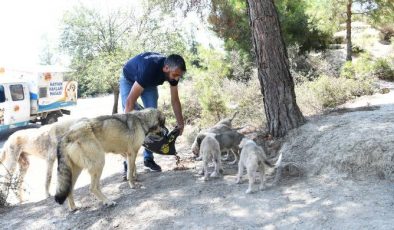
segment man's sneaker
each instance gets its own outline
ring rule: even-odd
[[[148,159],[149,160],[144,160],[144,166],[148,168],[152,171],[161,172],[161,167],[154,162],[154,160]]]

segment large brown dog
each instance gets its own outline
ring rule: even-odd
[[[56,202],[62,204],[68,197],[68,204],[71,211],[76,209],[73,197],[73,188],[78,177],[82,169],[87,169],[91,177],[90,191],[105,205],[113,205],[116,203],[109,200],[101,191],[99,182],[105,162],[105,153],[111,152],[112,153],[126,154],[128,165],[128,178],[130,187],[135,188],[136,171],[135,164],[136,157],[139,149],[143,143],[147,134],[153,132],[159,132],[165,121],[163,114],[156,109],[147,109],[140,111],[135,111],[131,113],[97,117],[84,122],[81,122],[72,127],[69,132],[65,134],[58,146],[58,183],[55,198]]]

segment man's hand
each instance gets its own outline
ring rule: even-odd
[[[184,121],[182,113],[182,109],[178,94],[178,90],[177,86],[172,86],[170,87],[171,93],[171,102],[173,109],[177,122],[177,126],[179,127],[180,131],[180,135],[182,135],[184,127]]]

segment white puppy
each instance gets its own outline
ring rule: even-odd
[[[255,179],[255,174],[257,170],[259,170],[260,176],[260,185],[259,189],[262,190],[264,189],[265,177],[265,166],[274,167],[271,163],[267,161],[267,157],[263,149],[259,146],[253,141],[247,138],[243,138],[239,146],[242,150],[240,155],[240,159],[238,165],[238,170],[237,179],[236,183],[240,183],[244,170],[246,167],[249,181],[249,186],[245,193],[250,193],[254,191],[253,186]],[[277,166],[280,162],[279,158],[276,164]]]
[[[202,174],[204,175],[204,180],[208,180],[208,163],[213,160],[214,168],[214,172],[209,176],[214,177],[219,177],[221,168],[221,155],[220,146],[218,142],[215,138],[215,134],[208,133],[202,141],[201,143],[200,150],[200,156],[202,157],[203,163],[203,169],[201,173]]]

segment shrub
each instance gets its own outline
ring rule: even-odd
[[[380,79],[392,81],[394,81],[394,69],[386,59],[380,58],[373,63],[372,68],[372,74]]]
[[[361,79],[377,77],[381,79],[394,79],[393,74],[393,70],[394,71],[387,60],[381,58],[374,61],[371,55],[367,53],[364,53],[357,59],[352,62],[346,62],[342,67],[341,72],[341,76],[350,79],[360,80]]]
[[[314,91],[312,90],[311,89],[311,85],[316,84],[313,81],[309,82],[305,82],[301,84],[296,85],[295,88],[296,98],[297,104],[302,112],[304,116],[308,116],[316,114],[321,114],[324,110],[324,109],[321,102]]]
[[[18,186],[20,182],[18,177],[14,177],[12,178],[10,183],[6,182],[4,176],[0,176],[0,207],[4,207],[9,205],[9,202],[8,204],[7,200],[10,194],[11,193],[15,194],[17,197],[19,193],[18,189]],[[0,163],[0,167],[4,167],[4,165]]]
[[[333,76],[338,76],[340,72],[342,65],[345,60],[345,56],[343,54],[341,50],[328,50],[324,52],[312,52],[301,54],[299,53],[299,49],[298,45],[288,46],[288,54],[290,66],[290,70],[296,84],[301,83],[307,81],[311,81],[317,78],[322,75]]]
[[[225,79],[223,82],[223,91],[227,99],[228,105],[229,110],[226,116],[232,116],[235,111],[239,111],[237,115],[233,122],[234,127],[238,127],[242,126],[249,125],[256,127],[262,127],[266,122],[266,120],[264,111],[263,96],[261,92],[261,87],[256,73],[252,75],[250,82],[244,83],[238,82]]]
[[[226,105],[226,99],[223,93],[221,83],[222,79],[212,76],[200,76],[195,82],[196,91],[199,102],[202,109],[201,117],[203,118],[201,121],[203,126],[210,124],[215,123],[225,116],[227,108]]]
[[[339,105],[344,103],[349,100],[362,95],[369,95],[373,93],[375,89],[372,80],[366,79],[349,79],[344,77],[334,78],[326,76],[323,76],[318,79],[314,81],[305,83],[297,86],[295,90],[296,90],[297,102],[303,112],[306,111],[307,114],[311,114],[315,113],[320,112],[327,108],[333,108]]]
[[[331,78],[324,76],[315,81],[311,86],[311,88],[315,93],[317,97],[321,103],[323,108],[331,108],[343,103],[347,101],[351,97],[347,89],[346,82],[347,80],[343,78]]]
[[[265,122],[263,99],[259,82],[255,73],[253,74],[250,81],[246,83],[245,82],[232,80],[225,78],[210,77],[205,75],[205,73],[202,73],[198,76],[191,80],[184,80],[179,85],[179,94],[182,105],[183,114],[186,124],[203,129],[212,126],[221,119],[232,116],[237,111],[239,112],[233,122],[234,126],[238,127],[246,125],[259,126],[263,125]],[[163,111],[167,118],[166,122],[169,127],[174,126],[176,122],[172,111],[168,86],[160,87],[163,91],[160,95],[159,102],[159,106]],[[195,130],[190,135],[194,139]],[[184,132],[187,138],[187,131]]]
[[[355,68],[352,63],[351,61],[346,61],[348,62],[345,62],[341,70],[341,76],[348,79],[355,79],[356,77],[356,73]]]
[[[368,53],[362,53],[358,59],[354,60],[354,65],[356,73],[356,79],[367,77],[370,77],[371,75],[372,68],[373,64],[373,57]]]
[[[388,42],[390,42],[391,38],[394,38],[394,24],[385,24],[379,28],[380,32],[379,36],[381,41]]]
[[[193,81],[189,80],[183,80],[178,84],[179,96],[182,107],[182,111],[185,123],[185,124],[194,125],[199,124],[200,122],[202,110],[200,103],[197,97],[197,90],[194,86]],[[174,127],[176,125],[176,121],[171,103],[170,88],[168,84],[164,84],[162,87],[158,87],[160,92],[159,91],[159,95],[158,106],[163,112],[166,118],[166,126],[170,127]]]

